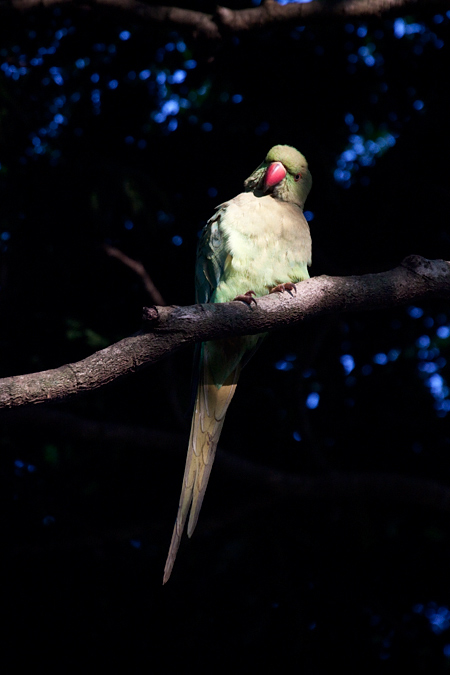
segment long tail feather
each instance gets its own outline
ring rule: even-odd
[[[193,534],[199,515],[212,467],[218,442],[228,407],[235,391],[240,371],[239,363],[220,388],[214,384],[207,361],[206,350],[204,350],[199,383],[192,422],[188,451],[177,516],[164,572],[163,585],[167,582],[170,577],[177,553],[188,514],[190,510],[187,532],[189,538]]]

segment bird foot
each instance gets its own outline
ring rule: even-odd
[[[282,293],[286,291],[290,291],[289,292],[293,291],[297,292],[297,289],[295,285],[291,282],[285,282],[287,283],[283,283],[279,284],[270,290],[269,293],[273,293],[278,292]]]
[[[234,299],[234,301],[241,301],[249,305],[253,302],[257,305],[255,298],[251,296],[255,296],[256,294],[254,291],[250,290],[245,293],[246,294],[237,295]]]

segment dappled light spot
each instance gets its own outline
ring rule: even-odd
[[[308,395],[308,396],[306,400],[306,407],[309,409],[315,409],[319,406],[320,396],[317,392],[313,392]]]
[[[173,74],[170,79],[172,83],[183,83],[186,78],[187,74],[185,70],[179,69],[178,68]]]
[[[422,372],[430,374],[430,373],[434,373],[438,369],[438,365],[436,363],[432,362],[420,362],[418,365],[418,369]]]
[[[166,116],[171,115],[176,115],[179,111],[179,105],[177,100],[173,99],[170,99],[164,103],[161,109],[162,114]]]
[[[436,333],[437,337],[441,339],[448,339],[450,336],[450,327],[448,326],[441,326],[437,329]]]
[[[420,348],[425,348],[429,347],[431,340],[430,342],[430,337],[427,335],[421,335],[416,341],[416,346]]]
[[[313,0],[276,0],[280,5],[295,4],[306,4],[312,1]],[[256,3],[253,4],[260,4],[260,2]]]
[[[349,375],[355,367],[355,362],[353,356],[349,354],[345,354],[340,357],[340,362],[342,365],[344,369],[346,375]]]
[[[396,140],[394,134],[385,131],[373,138],[369,138],[365,139],[362,133],[351,133],[349,137],[349,146],[341,153],[336,162],[337,166],[334,172],[334,179],[344,187],[350,187],[354,179],[355,172],[359,171],[361,167],[373,166],[375,163],[375,158],[382,155],[391,147],[396,144]],[[344,118],[345,122],[351,131],[357,131],[361,125],[356,124],[354,116],[350,113],[346,113]],[[360,181],[363,184],[368,184],[367,176],[363,176]]]
[[[437,374],[433,374],[432,376],[425,381],[426,384],[429,388],[433,396],[440,399],[444,397],[448,393],[448,389],[444,385],[444,381],[441,375]]]
[[[280,360],[275,363],[275,368],[280,371],[287,371],[291,370],[295,367],[294,366],[291,362],[284,359]]]
[[[428,621],[432,632],[438,635],[450,628],[450,609],[444,605],[439,605],[435,602],[431,601],[425,605],[420,603],[417,604],[412,608],[414,613],[423,615]]]
[[[424,313],[422,309],[418,307],[412,306],[411,306],[407,308],[407,312],[411,318],[417,319],[422,317]]]

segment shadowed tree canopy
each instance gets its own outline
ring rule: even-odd
[[[393,671],[446,673],[450,656],[449,527],[450,482],[449,383],[450,310],[448,300],[450,157],[448,66],[450,3],[444,1],[368,0],[244,3],[180,2],[177,7],[125,0],[79,3],[13,1],[0,3],[0,378],[1,412],[2,540],[9,581],[5,591],[12,649],[32,644],[26,655],[49,665],[58,657],[48,639],[83,660],[93,653],[105,663],[125,654],[134,673],[171,657],[175,669],[189,665],[201,672],[221,663],[284,668],[295,663],[304,673],[331,672],[338,662],[357,673],[390,665]],[[235,302],[215,308],[193,307],[195,254],[199,233],[217,205],[239,193],[246,178],[275,143],[293,144],[306,156],[314,181],[305,209],[313,241],[312,280],[298,284],[296,294],[262,298],[254,308]],[[189,428],[192,345],[201,338],[276,327],[244,371],[224,427],[215,468],[194,539],[182,544],[172,580],[162,591],[161,576],[175,514]]]

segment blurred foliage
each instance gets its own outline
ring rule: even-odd
[[[450,200],[448,60],[450,13],[313,26],[277,27],[212,46],[166,28],[144,25],[127,16],[61,7],[8,16],[0,25],[0,373],[5,376],[55,367],[81,358],[139,329],[142,306],[149,302],[135,273],[105,254],[105,242],[142,261],[167,303],[191,304],[197,235],[216,205],[240,192],[243,182],[273,144],[288,143],[300,148],[309,161],[315,184],[306,206],[313,239],[313,274],[358,274],[390,269],[411,253],[449,260],[448,205]],[[144,373],[52,409],[54,425],[36,411],[2,415],[2,534],[7,568],[6,609],[17,662],[32,655],[49,664],[59,651],[96,659],[106,669],[125,656],[131,673],[160,662],[209,672],[218,659],[232,669],[291,667],[294,662],[304,673],[331,672],[341,663],[351,672],[448,672],[450,664],[449,526],[447,513],[387,503],[281,500],[215,469],[195,538],[182,546],[169,586],[160,587],[184,463],[185,440],[143,449],[106,431],[145,428],[187,436],[190,373],[191,353],[184,351]],[[428,306],[329,317],[271,335],[247,367],[227,417],[220,446],[258,464],[289,472],[317,475],[324,471],[383,472],[450,482],[449,385],[450,308],[437,300]],[[79,421],[76,432],[55,421],[67,414]]]

